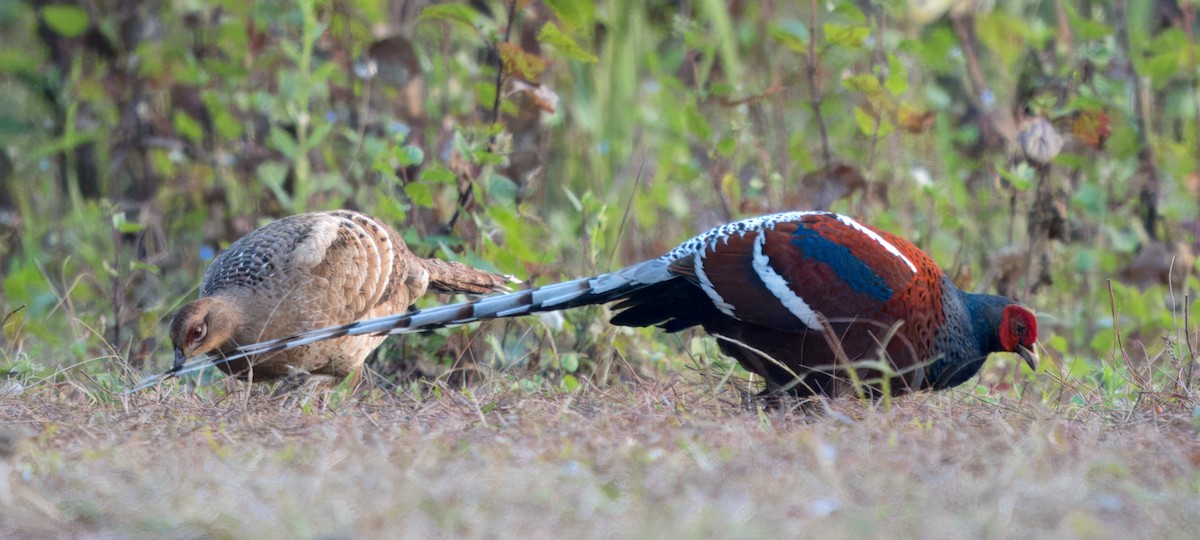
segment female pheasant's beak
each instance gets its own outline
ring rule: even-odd
[[[1016,352],[1027,364],[1034,372],[1036,372],[1039,358],[1036,352],[1018,344]]]
[[[182,368],[185,363],[187,359],[182,349],[177,346],[174,350],[174,360],[173,365],[172,372],[177,371]]]

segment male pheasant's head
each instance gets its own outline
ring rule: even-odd
[[[174,367],[178,370],[189,358],[223,348],[229,342],[233,334],[242,323],[241,312],[227,299],[217,296],[211,296],[198,299],[184,306],[174,317],[170,326],[170,335],[174,348]]]
[[[1000,344],[1005,351],[1018,354],[1025,360],[1032,370],[1037,371],[1037,356],[1033,349],[1037,338],[1037,321],[1033,312],[1026,308],[1015,304],[1011,304],[1003,307],[999,329]]]

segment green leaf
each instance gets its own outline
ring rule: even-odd
[[[569,392],[573,392],[580,388],[581,384],[578,379],[578,378],[570,374],[568,374],[563,377],[562,383],[565,390]]]
[[[685,120],[688,131],[698,139],[707,142],[711,138],[712,130],[706,118],[699,110],[698,106],[693,102],[687,105],[685,109]]]
[[[32,72],[37,70],[38,64],[34,56],[19,50],[5,50],[0,52],[0,73],[25,73]]]
[[[81,7],[65,5],[50,5],[42,8],[42,17],[50,28],[58,34],[68,38],[73,38],[82,34],[89,27],[89,19],[87,14]]]
[[[268,145],[282,153],[286,157],[294,160],[298,154],[298,150],[296,142],[292,135],[282,128],[278,126],[273,126],[268,136]]]
[[[176,130],[179,134],[193,143],[198,144],[202,142],[204,134],[203,128],[200,123],[184,112],[177,110],[172,117],[172,122]]]
[[[825,23],[823,27],[825,38],[828,43],[854,49],[861,48],[870,34],[870,28],[866,26],[849,26],[832,23]]]
[[[420,164],[424,162],[424,152],[420,147],[412,145],[406,145],[395,149],[393,154],[401,167],[407,167]]]
[[[1150,76],[1154,89],[1160,90],[1185,68],[1188,64],[1189,58],[1187,53],[1189,48],[1188,39],[1184,32],[1176,28],[1172,28],[1164,31],[1154,37],[1148,51],[1152,51],[1151,55],[1141,62],[1135,62],[1135,67],[1145,74]]]
[[[447,3],[443,4],[430,5],[424,8],[418,17],[418,21],[435,20],[447,21],[464,25],[474,30],[477,26],[477,22],[479,15],[475,10],[464,4],[457,4]]]
[[[233,140],[239,138],[243,132],[241,122],[230,111],[227,106],[216,93],[205,93],[202,97],[204,103],[213,121],[213,125],[217,133],[222,140]]]
[[[544,2],[564,25],[569,32],[590,35],[595,16],[595,4],[590,0],[545,0]]]
[[[433,195],[429,186],[421,182],[413,182],[406,185],[404,189],[405,193],[412,201],[415,206],[428,208],[432,208],[433,204]]]
[[[488,205],[486,211],[487,216],[505,233],[504,251],[506,256],[511,257],[516,261],[525,262],[540,260],[544,255],[544,245],[537,245],[538,251],[536,251],[530,245],[529,225],[528,220],[519,215],[511,206],[503,205]],[[496,263],[501,268],[506,266]]]
[[[876,135],[876,131],[878,128],[878,136],[883,137],[889,135],[895,129],[890,121],[885,118],[877,118],[872,114],[860,107],[855,107],[854,112],[854,119],[862,134],[869,137]]]
[[[901,41],[900,51],[911,52],[915,57],[915,64],[932,73],[939,74],[957,73],[963,63],[961,58],[952,57],[952,51],[959,46],[958,39],[952,30],[946,25],[939,25],[925,32],[920,39],[906,40]]]
[[[307,140],[307,144],[310,149],[319,147],[332,130],[333,124],[329,122],[321,121],[316,123]]]
[[[256,170],[256,174],[260,182],[268,187],[272,192],[280,203],[285,207],[290,207],[292,203],[291,197],[286,191],[283,186],[285,180],[288,172],[288,166],[282,163],[273,161],[261,164]]]
[[[905,65],[891,52],[887,53],[888,61],[888,73],[884,85],[887,90],[894,96],[898,96],[906,92],[909,86],[908,81],[908,71]]]
[[[1113,31],[1111,27],[1105,24],[1082,17],[1078,12],[1077,8],[1070,2],[1064,2],[1060,5],[1065,8],[1071,26],[1078,38],[1084,41],[1098,40],[1112,34]]]
[[[1132,158],[1141,152],[1141,144],[1138,138],[1137,133],[1131,122],[1112,122],[1113,131],[1106,144],[1109,153],[1115,158],[1123,160]]]
[[[487,191],[494,199],[508,203],[515,201],[519,192],[519,187],[514,181],[503,175],[493,173],[488,176],[487,181]]]
[[[851,2],[843,1],[834,2],[834,6],[831,14],[857,24],[864,25],[867,23],[867,19],[862,10]]]
[[[141,231],[145,228],[143,224],[136,222],[131,222],[126,219],[126,215],[122,212],[118,212],[112,215],[112,223],[114,228],[120,232],[125,234],[136,233]]]
[[[731,158],[736,148],[736,140],[731,136],[727,136],[721,138],[718,142],[716,148],[717,154],[725,158]]]
[[[789,19],[772,24],[769,32],[771,37],[790,49],[795,52],[799,53],[803,53],[807,52],[808,43],[811,38],[809,30],[803,22],[795,19]]]
[[[395,223],[402,223],[406,218],[407,210],[407,206],[400,197],[397,197],[392,193],[381,186],[377,186],[375,193],[375,205],[373,213],[382,219],[386,222]]]
[[[242,124],[228,111],[223,109],[213,114],[214,124],[217,132],[223,140],[234,140],[240,138],[243,132]]]
[[[983,13],[976,16],[976,32],[981,42],[1001,61],[1001,66],[1009,71],[1024,52],[1027,35],[1024,30],[1027,23],[1021,19],[1002,12],[995,11],[987,13]]]
[[[452,172],[441,163],[436,163],[431,166],[421,171],[420,176],[421,181],[432,183],[453,184],[456,179],[456,175]]]
[[[720,191],[725,200],[729,202],[732,207],[736,208],[740,206],[742,201],[741,182],[738,178],[731,174],[726,173],[722,178],[720,185]]]
[[[492,82],[482,81],[476,84],[476,94],[478,103],[490,110],[496,98],[496,85]]]
[[[1097,353],[1103,353],[1110,352],[1114,349],[1115,341],[1115,333],[1110,329],[1104,329],[1106,330],[1101,330],[1095,334],[1090,344],[1091,349]]]
[[[586,62],[593,63],[598,61],[598,57],[592,53],[584,49],[571,37],[563,32],[552,22],[547,22],[538,33],[537,40],[542,43],[553,46],[562,54],[571,59]]]
[[[561,369],[567,373],[573,373],[577,371],[580,364],[578,356],[576,353],[563,353],[559,358]]]
[[[518,45],[513,43],[500,43],[499,48],[500,57],[505,67],[505,72],[514,74],[525,80],[536,82],[546,66],[546,60],[539,56],[528,52]]]
[[[842,85],[848,90],[855,92],[862,93],[871,98],[876,97],[882,94],[882,88],[877,77],[872,74],[858,74],[842,80]]]
[[[1009,169],[1002,166],[997,166],[997,172],[1005,179],[1009,181],[1016,190],[1023,191],[1030,189],[1033,185],[1035,172],[1028,164],[1023,161],[1013,169]]]

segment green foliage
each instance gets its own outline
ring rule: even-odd
[[[539,32],[537,37],[538,41],[553,46],[568,58],[585,62],[593,63],[598,61],[597,56],[581,47],[573,38],[562,32],[554,23],[550,22],[545,24]]]
[[[64,5],[47,5],[41,9],[41,16],[51,30],[67,38],[79,37],[89,26],[89,19],[87,13],[80,7]]]
[[[345,206],[367,210],[399,226],[415,252],[457,258],[544,283],[611,270],[661,253],[694,232],[726,220],[815,204],[805,176],[834,162],[855,166],[867,185],[830,202],[831,209],[868,216],[871,223],[915,240],[969,288],[1010,293],[1041,312],[1048,366],[1033,384],[1054,376],[1125,400],[1134,372],[1171,385],[1193,352],[1179,336],[1197,332],[1181,307],[1197,298],[1195,224],[1200,217],[1197,44],[1180,19],[1163,25],[1150,3],[1129,2],[1125,19],[1108,4],[1003,3],[972,13],[931,13],[915,5],[836,1],[763,4],[703,0],[680,10],[660,2],[550,0],[540,3],[493,3],[487,13],[462,0],[430,5],[398,22],[377,1],[218,2],[219,7],[165,6],[154,12],[156,31],[118,39],[119,29],[150,15],[137,10],[88,11],[65,4],[4,7],[0,76],[0,312],[13,312],[0,343],[4,369],[35,379],[62,377],[62,369],[112,375],[125,362],[147,369],[164,365],[163,322],[191,294],[211,254],[253,227],[284,214]],[[559,325],[531,323],[536,339],[494,329],[460,351],[461,329],[414,337],[386,350],[451,366],[467,353],[536,390],[574,391],[598,379],[615,354],[635,369],[652,371],[692,364],[724,375],[739,373],[706,339],[689,348],[651,331],[613,331],[600,308],[566,313]],[[1047,168],[1022,159],[1018,113],[1044,117],[1068,143]],[[1169,287],[1158,262],[1136,260],[1151,247],[1176,258]],[[1048,207],[1059,213],[1064,233],[1050,238],[1038,221]],[[63,39],[44,44],[38,20]],[[1147,353],[1130,363],[1124,358],[1141,345]]]

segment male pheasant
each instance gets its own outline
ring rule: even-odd
[[[508,289],[503,285],[512,278],[445,261],[421,258],[411,253],[397,232],[381,220],[358,212],[344,210],[301,214],[277,220],[242,237],[218,255],[203,276],[198,299],[184,306],[171,321],[170,335],[175,348],[175,366],[181,367],[189,357],[210,353],[220,356],[243,345],[404,311],[429,288],[450,293],[484,293]],[[380,335],[355,335],[294,347],[279,353],[216,363],[223,371],[257,383],[295,375],[339,379],[358,372],[366,358],[385,338]]]
[[[753,218],[717,227],[687,241],[661,257],[606,274],[448,306],[347,324],[245,348],[238,354],[262,354],[342,336],[399,334],[490,319],[618,301],[611,323],[629,326],[657,326],[671,333],[698,325],[717,338],[723,351],[766,380],[768,393],[839,395],[848,389],[853,379],[897,393],[920,389],[941,389],[956,386],[975,375],[991,352],[1017,352],[1033,367],[1037,325],[1035,314],[1005,297],[967,293],[957,288],[925,253],[906,240],[862,224],[850,217],[826,212],[789,212]],[[202,362],[179,371],[198,369]],[[845,363],[856,366],[852,376]]]

